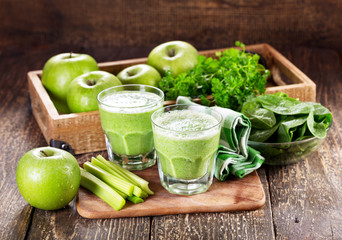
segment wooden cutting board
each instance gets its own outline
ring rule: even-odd
[[[151,190],[154,191],[154,195],[148,197],[143,203],[133,204],[127,201],[126,205],[119,211],[115,210],[102,200],[84,188],[80,187],[77,198],[77,208],[78,212],[82,217],[89,218],[115,218],[126,217],[149,216],[188,213],[211,212],[220,212],[246,210],[254,210],[263,206],[265,202],[265,196],[262,185],[256,171],[248,175],[241,179],[233,178],[227,180],[223,182],[218,181],[214,179],[213,183],[207,192],[198,195],[186,196],[171,194],[161,186],[158,173],[157,166],[141,171],[136,171],[135,173],[148,181]]]

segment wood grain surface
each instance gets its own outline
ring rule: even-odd
[[[316,80],[317,88],[317,101],[321,103],[330,109],[333,115],[333,125],[328,137],[323,146],[314,154],[308,157],[304,161],[294,165],[283,167],[267,167],[268,181],[269,179],[272,208],[276,233],[279,239],[342,239],[342,230],[341,226],[342,222],[342,179],[341,175],[342,171],[341,132],[341,123],[342,103],[341,99],[342,87],[342,72],[341,63],[336,52],[319,50],[311,51],[305,51],[301,50],[292,52],[289,58],[313,79]],[[305,61],[310,58],[310,65]]]
[[[54,211],[44,211],[30,207],[17,190],[15,175],[17,163],[25,152],[33,148],[46,145],[45,140],[31,112],[27,90],[26,73],[31,70],[40,69],[49,57],[64,50],[60,45],[23,50],[18,48],[10,48],[0,51],[0,197],[0,239],[200,239],[342,239],[342,209],[342,167],[341,135],[342,111],[341,93],[342,89],[342,70],[341,59],[335,50],[292,46],[277,49],[283,54],[317,84],[317,100],[333,112],[334,124],[325,142],[316,153],[297,164],[286,166],[264,166],[258,171],[266,196],[266,204],[256,211],[243,211],[220,213],[205,213],[166,215],[162,216],[91,220],[83,218],[77,213],[75,200],[62,210]],[[75,49],[92,55],[100,62],[141,57],[146,56],[150,47],[136,47],[129,48],[109,47],[80,48]],[[76,156],[80,163],[90,159],[93,153]],[[106,152],[98,152],[105,156]]]
[[[180,1],[162,0],[140,1],[136,0],[130,1],[120,0],[116,1],[104,0],[100,1],[84,0],[52,0],[48,1],[42,0],[1,0],[0,5],[0,49],[6,47],[21,46],[28,49],[35,47],[43,48],[51,45],[76,46],[87,48],[96,46],[101,47],[139,47],[146,46],[151,48],[157,44],[170,40],[179,39],[194,43],[201,49],[210,49],[231,46],[237,39],[248,44],[266,42],[276,47],[294,45],[337,48],[341,50],[342,20],[342,1],[336,0],[303,0],[299,1],[289,0],[275,2],[271,0],[256,0],[252,1],[242,0],[184,0]]]

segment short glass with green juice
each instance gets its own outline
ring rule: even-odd
[[[153,112],[163,107],[164,95],[160,89],[150,86],[144,85],[132,84],[130,85],[123,85],[110,88],[103,91],[98,95],[98,102],[102,128],[104,130],[109,158],[112,161],[117,163],[130,170],[141,170],[153,166],[156,162],[156,155],[154,149],[151,120],[151,116]]]
[[[215,156],[218,148],[219,142],[222,118],[221,114],[205,106],[183,105],[171,105],[153,112],[152,118],[153,134],[155,147],[158,157],[158,169],[161,183],[163,187],[171,193],[183,195],[192,195],[206,192],[212,183],[215,165]]]

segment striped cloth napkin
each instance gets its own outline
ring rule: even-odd
[[[215,106],[210,108],[220,113],[223,117],[223,121],[221,129],[220,144],[216,156],[215,176],[218,180],[223,181],[231,174],[240,178],[241,178],[259,168],[264,163],[264,159],[258,151],[248,146],[248,140],[251,129],[251,124],[248,118],[238,112],[225,108]],[[195,104],[189,97],[178,96],[176,103],[179,104],[186,104],[188,105]]]

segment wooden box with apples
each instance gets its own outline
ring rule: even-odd
[[[42,83],[42,70],[28,72],[28,84],[33,114],[48,144],[67,150],[74,154],[101,151],[106,149],[105,139],[100,120],[99,112],[96,111],[62,114],[58,112],[46,89]],[[297,98],[302,101],[308,101],[315,102],[316,92],[316,85],[308,77],[281,54],[271,46],[267,44],[258,44],[246,46],[246,50],[259,54],[265,60],[267,67],[271,72],[271,77],[267,80],[266,93],[285,92],[289,97]],[[99,70],[105,71],[116,75],[122,70],[130,66],[146,63],[148,58],[139,58],[133,59],[100,63],[98,65]],[[214,49],[212,50],[199,51],[199,54],[208,57],[215,57],[215,53],[226,49]],[[174,103],[174,101],[165,101],[164,104],[167,105]]]

